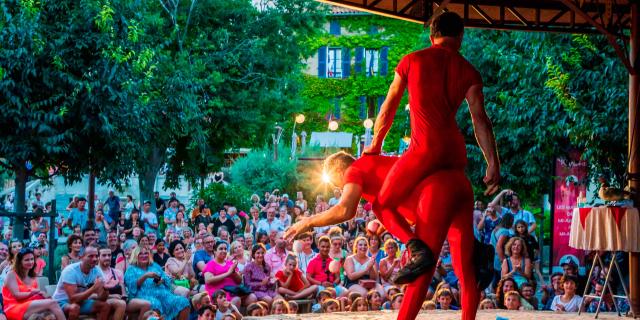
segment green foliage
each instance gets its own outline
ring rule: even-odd
[[[251,205],[250,198],[252,194],[251,190],[241,185],[231,184],[226,186],[220,183],[210,183],[205,189],[198,192],[198,198],[191,199],[194,206],[199,198],[204,199],[208,206],[213,211],[223,207],[223,203],[227,202],[232,204],[240,210],[246,211],[247,213]]]
[[[271,191],[275,189],[279,189],[284,192],[293,192],[300,177],[297,168],[297,161],[290,159],[290,150],[280,147],[278,159],[274,161],[273,156],[273,151],[269,149],[256,150],[248,153],[246,157],[238,159],[231,167],[231,184],[244,186],[256,193],[261,194],[266,191]]]

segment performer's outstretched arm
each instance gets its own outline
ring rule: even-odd
[[[305,232],[310,229],[316,227],[320,227],[333,225],[341,223],[351,219],[355,216],[357,206],[362,194],[362,189],[360,185],[352,183],[347,183],[344,186],[342,195],[338,204],[323,212],[310,217],[304,218],[287,229],[285,233],[285,239],[292,240],[298,234]]]
[[[380,154],[383,142],[392,125],[397,110],[407,85],[400,75],[396,71],[394,79],[390,87],[386,98],[380,109],[375,123],[373,140],[370,146],[364,150],[364,153],[369,154]]]
[[[492,124],[486,113],[484,106],[484,97],[482,91],[482,85],[474,85],[468,89],[466,96],[474,128],[475,135],[479,145],[483,152],[484,157],[488,165],[484,181],[487,186],[486,195],[495,193],[499,188],[498,184],[500,179],[500,166],[495,139],[493,132]]]

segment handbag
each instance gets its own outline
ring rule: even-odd
[[[176,286],[185,287],[183,288],[191,289],[190,281],[187,279],[175,279],[174,281],[173,279],[173,284]]]
[[[224,286],[223,289],[233,295],[242,297],[248,295],[252,293],[252,290],[244,285],[238,285],[236,286]]]

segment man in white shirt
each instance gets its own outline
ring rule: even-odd
[[[282,228],[280,221],[276,220],[275,217],[276,213],[276,209],[273,207],[269,207],[266,212],[266,217],[265,219],[261,219],[258,223],[258,232],[264,232],[268,234],[271,230],[275,228],[280,229]],[[284,231],[284,229],[283,229],[279,231]]]
[[[143,222],[144,220],[145,232],[147,234],[151,232],[158,234],[158,225],[159,225],[157,217],[155,213],[150,211],[151,205],[151,201],[147,201],[144,202],[142,211],[140,217]]]
[[[339,203],[341,195],[341,191],[339,188],[335,188],[333,192],[334,195],[335,196],[331,198],[328,203],[330,207],[332,207]]]

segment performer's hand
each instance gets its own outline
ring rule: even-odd
[[[368,147],[364,149],[363,154],[366,155],[379,155],[381,152],[381,147],[379,146],[374,146],[373,144]]]
[[[499,166],[493,165],[487,166],[486,174],[483,180],[487,187],[486,192],[485,190],[484,195],[491,195],[498,191],[500,178]]]
[[[309,225],[309,221],[310,217],[303,217],[297,222],[289,227],[285,232],[284,238],[288,241],[293,241],[293,240],[297,235],[305,232],[309,229],[310,229]]]

